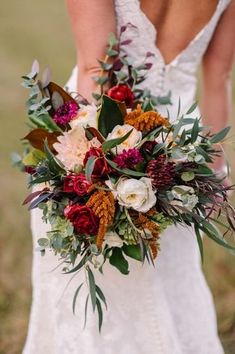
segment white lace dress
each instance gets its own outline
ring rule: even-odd
[[[157,259],[155,268],[148,265],[143,266],[137,262],[130,262],[130,275],[124,276],[108,265],[104,270],[105,276],[97,273],[97,282],[105,293],[109,307],[104,314],[104,323],[101,335],[97,331],[97,319],[89,308],[86,330],[82,330],[85,293],[81,295],[76,317],[72,313],[72,300],[74,292],[84,275],[80,272],[71,282],[68,288],[64,291],[70,277],[62,274],[59,269],[52,271],[58,261],[50,251],[43,257],[34,250],[32,279],[33,285],[33,299],[28,334],[23,354],[219,354],[224,353],[217,335],[216,318],[211,295],[202,273],[198,248],[195,236],[192,231],[185,228],[170,227],[161,237],[161,251]],[[137,62],[141,62],[147,51],[154,53],[154,57],[150,58],[153,64],[144,85],[152,90],[154,95],[164,94],[171,90],[173,105],[169,107],[171,118],[175,116],[180,96],[183,113],[194,100],[197,81],[196,70],[212,36],[221,15],[229,3],[229,0],[219,0],[214,14],[208,23],[191,42],[171,63],[166,65],[160,52],[155,43],[157,34],[155,28],[140,9],[138,0],[115,0],[118,28],[129,22],[136,26],[126,31],[127,38],[132,38],[133,42],[128,46],[122,47],[125,52]],[[48,227],[41,222],[40,211],[34,210],[32,214],[32,229],[35,249],[38,238],[44,236]],[[70,89],[75,91],[76,68],[69,82]]]

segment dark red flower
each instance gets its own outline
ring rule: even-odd
[[[93,212],[90,208],[85,205],[73,204],[75,205],[68,205],[64,210],[64,216],[68,219],[70,220],[73,225],[76,232],[77,233],[81,235],[96,235],[98,231],[99,223],[99,219]]]
[[[143,158],[140,152],[137,148],[130,148],[132,149],[124,150],[114,158],[114,162],[116,163],[119,168],[129,168],[129,169],[133,168],[139,163],[143,161]]]
[[[148,153],[152,153],[154,149],[157,144],[157,142],[155,141],[147,141],[142,145],[141,149],[142,151],[146,151]]]
[[[86,178],[84,174],[70,174],[65,177],[64,182],[63,188],[64,192],[72,193],[73,192],[77,194],[79,196],[83,196],[87,194],[88,189],[91,185],[91,183],[90,182],[86,180]]]
[[[100,178],[104,176],[108,173],[109,173],[111,169],[110,168],[106,160],[105,160],[103,152],[101,148],[92,147],[86,154],[83,162],[84,166],[85,166],[89,158],[89,157],[94,156],[97,158],[95,163],[92,175],[92,178]]]
[[[134,95],[129,86],[124,84],[119,84],[121,85],[117,85],[109,89],[107,93],[108,96],[114,99],[125,103],[127,107],[132,107],[134,100]]]

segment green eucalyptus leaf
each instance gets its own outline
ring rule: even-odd
[[[98,315],[98,320],[99,332],[101,332],[102,325],[103,321],[103,313],[101,304],[99,299],[97,297],[96,299],[96,303]]]
[[[90,156],[87,161],[85,168],[85,174],[87,181],[91,182],[91,177],[93,172],[97,157],[93,156]]]
[[[142,177],[146,176],[146,174],[142,172],[134,171],[126,168],[122,169],[118,168],[116,163],[108,159],[107,160],[108,164],[117,171],[122,174],[130,176],[138,177]]]
[[[227,126],[229,127],[226,127],[216,134],[210,139],[211,144],[213,144],[217,143],[221,141],[225,138],[229,131],[230,131],[231,127]]]
[[[96,306],[96,288],[95,279],[93,274],[90,268],[87,269],[88,274],[89,288],[91,299],[93,311],[94,313]]]
[[[39,240],[38,238],[38,243],[40,247],[48,247],[49,243],[49,240],[46,238],[40,238]]]
[[[187,114],[191,114],[194,110],[195,112],[196,107],[197,109],[198,103],[196,102],[194,103],[193,103],[186,113]]]
[[[202,262],[203,264],[204,259],[203,244],[202,237],[200,233],[200,229],[199,229],[198,225],[194,225],[196,226],[194,228],[197,239],[198,244],[200,252]]]
[[[192,171],[185,171],[187,172],[183,172],[181,175],[181,179],[186,182],[193,180],[195,177],[195,173]]]
[[[77,297],[83,285],[83,283],[81,283],[76,290],[73,298],[73,302],[72,307],[74,315],[75,313],[75,309]]]

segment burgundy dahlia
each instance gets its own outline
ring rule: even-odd
[[[79,106],[74,102],[72,101],[67,101],[67,102],[57,109],[53,116],[54,121],[58,124],[60,125],[64,125],[68,124],[71,120],[77,116]]]
[[[124,150],[114,158],[114,162],[116,163],[119,168],[129,168],[129,169],[134,167],[139,163],[143,161],[143,158],[140,152],[137,148],[131,148],[127,150]]]
[[[168,186],[172,185],[173,182],[176,174],[175,167],[175,163],[173,162],[168,162],[165,155],[161,155],[155,159],[150,161],[147,166],[147,172],[152,181],[153,186],[158,189],[162,189]]]

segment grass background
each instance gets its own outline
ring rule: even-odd
[[[29,71],[33,59],[37,58],[42,65],[50,64],[53,69],[53,76],[55,81],[63,85],[66,81],[74,64],[75,54],[73,43],[64,2],[42,0],[37,2],[29,0],[14,2],[2,0],[0,7],[1,14],[0,29],[0,46],[1,50],[0,59],[0,115],[1,119],[0,140],[0,200],[1,204],[0,213],[0,354],[15,354],[21,352],[26,335],[31,299],[31,238],[29,226],[29,216],[26,208],[21,207],[21,203],[27,193],[25,176],[10,167],[10,151],[21,151],[19,137],[24,136],[27,131],[24,104],[27,94],[26,90],[20,87],[20,76]],[[224,250],[206,240],[206,260],[204,265],[205,273],[214,296],[218,317],[220,335],[227,354],[235,354],[235,258]],[[228,149],[229,158],[235,172],[235,166],[232,149]],[[235,129],[235,125],[233,122],[233,133]]]

